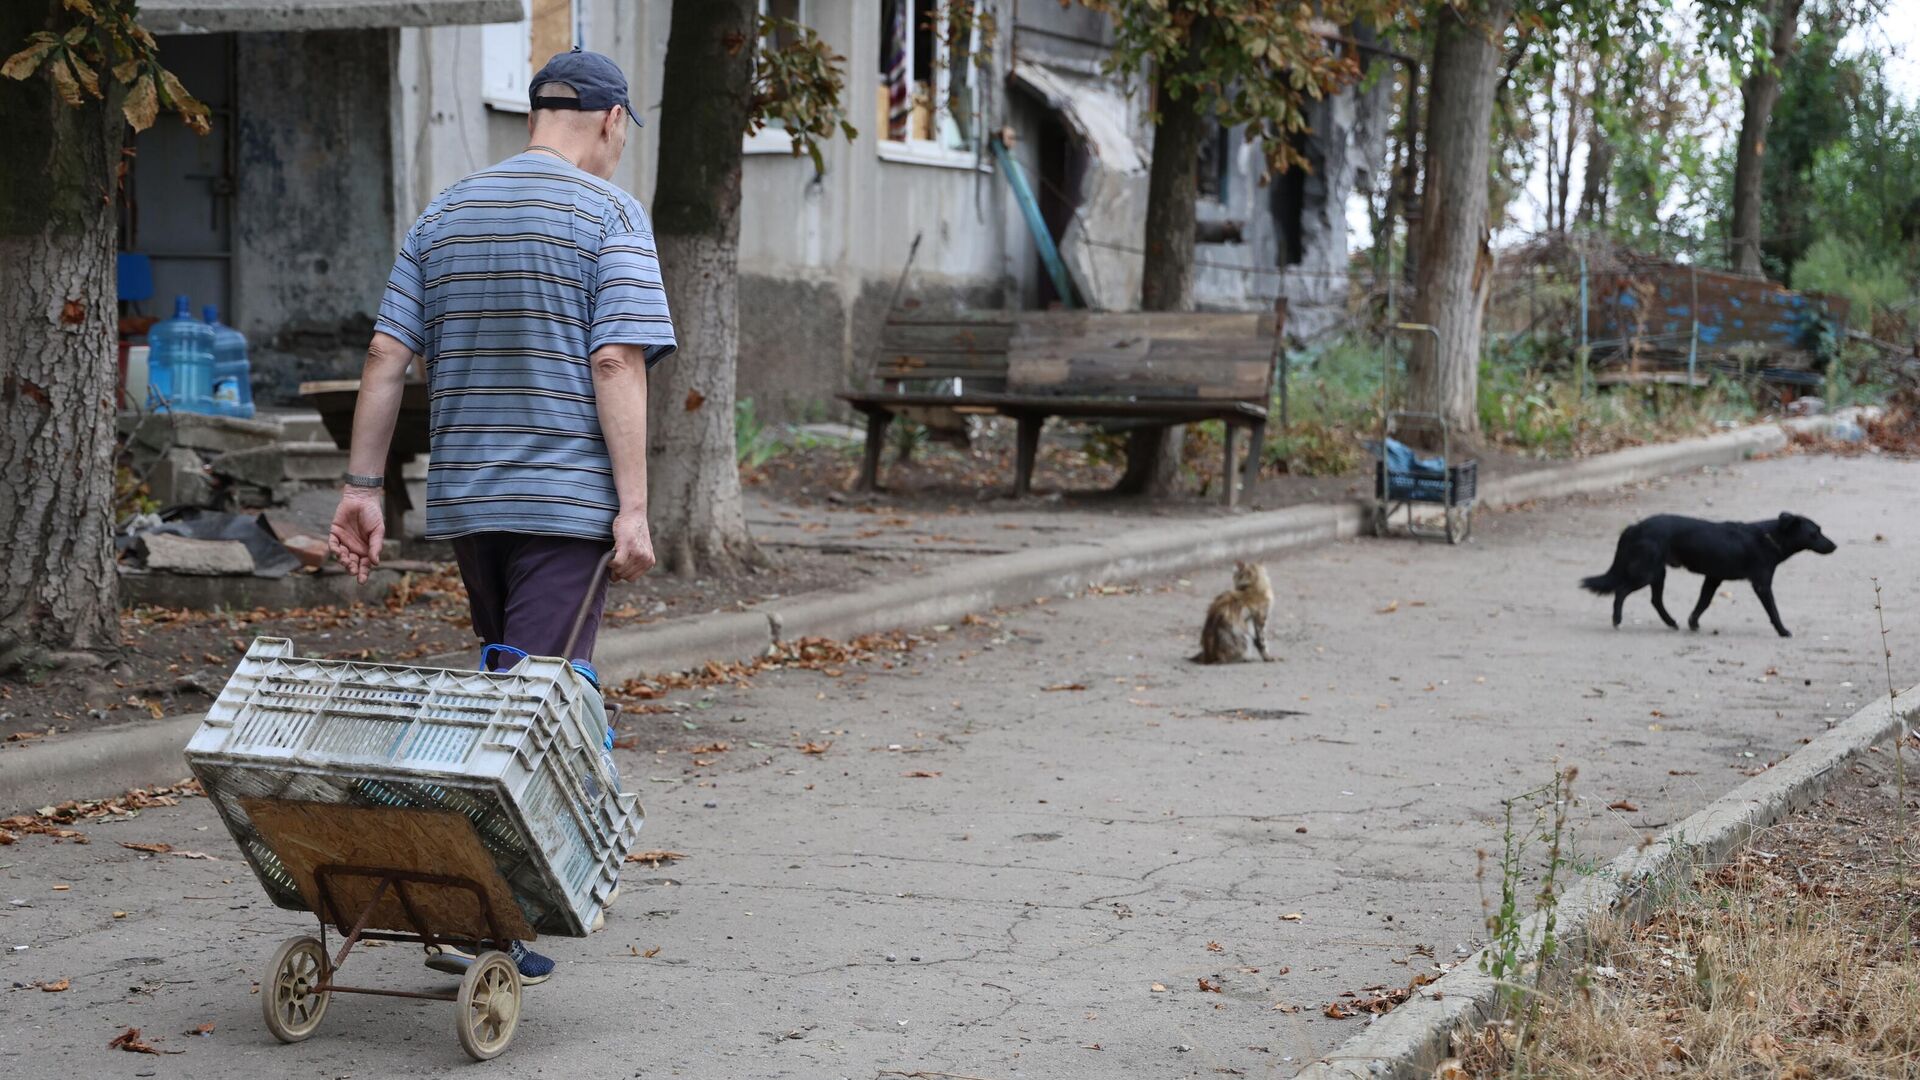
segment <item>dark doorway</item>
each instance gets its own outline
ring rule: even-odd
[[[1056,246],[1060,244],[1077,210],[1080,189],[1088,165],[1085,152],[1056,112],[1049,109],[1039,112],[1039,130],[1036,142],[1038,161],[1038,190],[1036,194],[1042,217]],[[1039,285],[1039,306],[1043,309],[1055,306],[1062,300],[1035,252],[1034,257]]]
[[[238,321],[232,311],[233,281],[235,38],[232,34],[162,36],[159,42],[168,67],[180,77],[187,90],[210,108],[210,134],[201,137],[170,116],[129,140],[134,153],[129,165],[120,215],[120,250],[148,255],[155,287],[149,314],[171,316],[176,295],[190,296],[196,318],[204,304],[216,304],[229,325]]]

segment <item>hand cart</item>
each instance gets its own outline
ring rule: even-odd
[[[564,658],[527,657],[506,672],[453,671],[298,658],[285,640],[261,639],[255,644],[188,747],[189,762],[275,904],[316,915],[319,933],[288,938],[274,953],[259,987],[264,1023],[278,1040],[292,1044],[313,1035],[336,992],[455,1002],[455,1030],[461,1047],[479,1061],[506,1050],[523,1010],[523,985],[509,945],[547,933],[581,938],[594,928],[641,827],[637,797],[620,793],[604,743],[607,714],[588,680]],[[476,954],[455,991],[426,992],[347,985],[338,978],[355,946],[367,940],[453,945]],[[611,555],[601,562],[563,652],[571,655]],[[329,927],[343,939],[330,955]]]
[[[1378,538],[1387,535],[1393,512],[1405,508],[1408,534],[1420,539],[1445,539],[1450,545],[1464,542],[1470,537],[1477,490],[1477,459],[1454,462],[1451,452],[1451,428],[1445,418],[1438,413],[1395,409],[1390,408],[1394,352],[1388,348],[1383,365],[1381,428],[1375,472],[1374,499],[1370,515],[1371,533]],[[1437,462],[1416,456],[1399,469],[1392,464],[1395,431],[1408,427],[1430,431],[1438,429],[1442,453]],[[1415,504],[1440,505],[1444,520],[1440,526],[1423,525],[1415,516]],[[1406,333],[1424,332],[1433,334],[1438,349],[1438,330],[1428,324],[1396,323],[1395,329]]]

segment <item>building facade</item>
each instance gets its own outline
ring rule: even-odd
[[[181,291],[222,307],[253,342],[258,397],[287,403],[302,380],[355,374],[395,245],[421,208],[446,185],[526,145],[526,81],[546,56],[576,44],[613,56],[627,71],[642,120],[615,180],[647,202],[657,167],[657,116],[672,0],[147,0],[142,15],[161,37],[163,58],[214,111],[214,134],[202,140],[166,123],[136,138],[122,244],[153,259],[157,305]],[[1102,15],[1049,0],[996,0],[993,40],[957,34],[943,22],[949,0],[763,0],[763,11],[808,25],[846,58],[848,111],[860,137],[826,144],[821,173],[775,128],[743,139],[739,390],[765,417],[812,418],[836,414],[831,396],[860,377],[894,296],[925,306],[1036,308],[1059,302],[1014,193],[984,139],[1005,131],[1068,269],[1077,303],[1114,310],[1137,304],[1151,131],[1145,92],[1102,73],[1110,32]],[[1345,310],[1346,202],[1370,157],[1354,138],[1368,99],[1350,93],[1323,105],[1312,140],[1316,171],[1263,181],[1261,154],[1232,131],[1219,131],[1204,153],[1195,305],[1224,311],[1264,308],[1288,296],[1296,330]]]

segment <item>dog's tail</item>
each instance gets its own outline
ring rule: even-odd
[[[1583,578],[1580,582],[1580,587],[1586,590],[1599,595],[1609,595],[1616,591],[1617,581],[1614,569],[1610,569],[1606,574]]]

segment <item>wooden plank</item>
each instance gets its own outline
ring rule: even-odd
[[[1105,313],[1049,312],[1022,313],[1014,339],[1018,343],[1081,337],[1122,339],[1143,336],[1163,340],[1197,340],[1235,338],[1264,338],[1270,343],[1275,331],[1276,318],[1272,313],[1183,313],[1161,312]]]
[[[917,351],[979,353],[1004,353],[1015,329],[1010,323],[979,325],[927,324],[888,324],[882,329],[881,346],[882,352],[913,352]]]
[[[314,868],[331,863],[471,878],[484,889],[504,935],[528,941],[536,936],[469,820],[456,812],[405,808],[367,807],[252,797],[241,799],[242,808],[293,878],[304,901],[316,913],[321,911],[320,894],[314,880]],[[468,890],[409,884],[408,895],[429,928],[413,927],[401,905],[390,894],[376,906],[368,929],[457,935],[479,939],[492,937],[477,901]],[[349,920],[357,917],[378,888],[377,880],[356,878],[332,878],[332,898]]]

